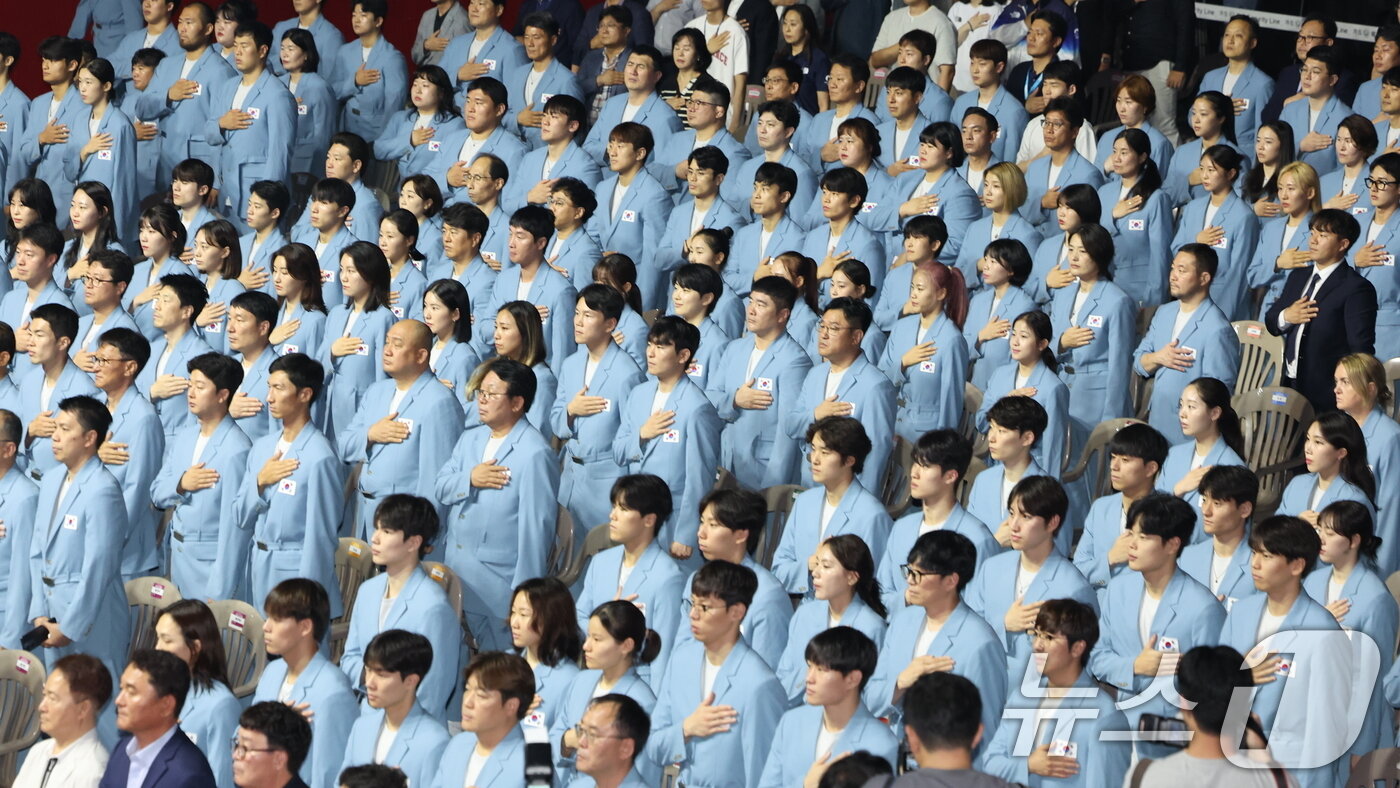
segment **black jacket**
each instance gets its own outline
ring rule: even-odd
[[[1123,0],[1118,9],[1124,21],[1123,67],[1127,71],[1142,71],[1150,69],[1160,61],[1170,61],[1173,70],[1185,72],[1189,75],[1195,66],[1194,29],[1196,19],[1194,3],[1180,0]]]
[[[1343,261],[1326,279],[1313,297],[1317,302],[1318,314],[1307,326],[1298,352],[1296,377],[1291,384],[1309,400],[1318,414],[1336,409],[1333,391],[1333,376],[1336,365],[1341,358],[1352,353],[1374,354],[1377,297],[1373,284]],[[1292,270],[1278,299],[1266,314],[1266,326],[1271,333],[1282,336],[1286,346],[1292,342],[1299,326],[1291,325],[1284,331],[1278,330],[1279,318],[1285,309],[1300,298],[1314,272],[1312,266]]]

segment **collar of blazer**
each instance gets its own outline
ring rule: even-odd
[[[1324,281],[1319,285],[1312,299],[1320,303],[1349,280],[1352,276],[1356,275],[1355,270],[1344,260],[1336,264],[1335,270],[1331,271]],[[1302,273],[1306,275],[1306,278],[1300,277],[1304,291],[1315,270],[1302,269]]]

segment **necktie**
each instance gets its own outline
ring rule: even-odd
[[[1285,360],[1287,368],[1292,368],[1296,361],[1302,338],[1307,324],[1300,324],[1286,348],[1286,356]],[[1302,300],[1311,300],[1321,280],[1320,275],[1314,271],[1302,296]],[[1297,375],[1289,375],[1295,377]]]

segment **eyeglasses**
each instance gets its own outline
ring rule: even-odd
[[[938,572],[921,570],[916,568],[913,565],[905,563],[900,568],[907,581],[912,585],[918,585],[925,577],[942,575]]]
[[[101,284],[111,284],[116,280],[110,279],[102,279],[90,275],[86,275],[79,278],[84,285]]]
[[[1326,35],[1308,35],[1300,33],[1297,37],[1297,40],[1305,42],[1314,41],[1322,41],[1326,40]]]
[[[233,757],[239,759],[246,757],[249,753],[272,752],[279,751],[281,748],[257,748],[249,747],[242,743],[237,736],[233,736],[230,741],[231,749]]]
[[[1385,180],[1380,180],[1369,177],[1365,178],[1366,187],[1381,190],[1385,190],[1396,186],[1397,181]]]
[[[467,175],[466,179],[469,183],[476,184],[486,183],[495,180],[489,175],[485,175],[473,173]]]
[[[1032,640],[1039,640],[1047,642],[1052,642],[1059,637],[1063,637],[1063,635],[1052,633],[1037,628],[1033,628],[1026,631]]]
[[[478,389],[477,394],[478,399],[488,402],[500,399],[509,396],[509,392],[498,392],[488,391],[484,389]]]
[[[682,612],[684,616],[688,617],[693,608],[698,608],[702,616],[706,615],[712,611],[726,609],[728,605],[717,606],[713,606],[708,603],[697,603],[692,599],[682,600]]]
[[[135,360],[127,357],[119,357],[113,358],[98,356],[94,356],[95,363],[100,367],[105,367],[117,363],[123,363],[133,361]]]
[[[686,101],[687,106],[702,106],[719,107],[723,105],[691,97]]]
[[[572,727],[577,737],[579,744],[589,740],[594,741],[608,739],[619,739],[624,737],[614,734],[604,734],[594,730],[587,729],[580,723]]]
[[[820,322],[817,327],[819,334],[833,334],[838,333],[852,329],[848,326],[840,326],[831,324],[824,322]]]
[[[785,76],[767,76],[761,82],[765,85],[780,85],[789,84],[790,81]]]
[[[1045,128],[1056,129],[1060,129],[1068,126],[1068,122],[1061,120],[1046,120],[1042,122]]]

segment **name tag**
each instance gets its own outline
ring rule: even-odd
[[[927,373],[931,374],[936,372],[936,362],[929,360],[919,363],[919,371],[922,373]]]
[[[704,366],[705,365],[693,362],[687,367],[686,374],[690,376],[700,376],[704,374]]]
[[[295,496],[297,489],[297,481],[290,479],[283,479],[278,485],[278,493],[291,496]]]
[[[664,443],[680,443],[680,436],[679,431],[675,429],[672,429],[665,432],[662,437]]]
[[[1087,319],[1086,323],[1087,327],[1094,328],[1102,327],[1103,323],[1103,317],[1098,315],[1090,315]]]
[[[437,140],[430,140],[427,144],[428,150],[431,152],[439,152],[441,149],[441,142]]]
[[[113,154],[112,150],[102,150],[97,152],[98,159],[104,161],[113,161]]]
[[[246,623],[246,617],[243,612],[235,610],[230,612],[228,623],[229,628],[240,632],[244,630]]]
[[[31,660],[25,657],[17,657],[15,664],[16,670],[22,674],[26,674],[30,671],[32,664]]]
[[[621,217],[622,221],[631,223],[636,221],[636,214],[635,210],[623,210]]]
[[[408,429],[410,433],[413,431],[414,425],[414,420],[410,419],[402,418],[397,420],[397,422],[404,425]]]
[[[69,514],[65,514],[62,524],[62,528],[69,530],[78,530],[78,519],[75,515]]]
[[[1141,219],[1129,219],[1128,224],[1128,230],[1136,232],[1140,232],[1145,230],[1145,220]]]
[[[774,386],[774,381],[770,378],[757,378],[755,381],[755,388],[760,391],[771,392]]]
[[[250,107],[245,110],[252,120],[259,120],[261,115],[261,110],[257,107]]]
[[[1052,756],[1072,758],[1077,760],[1077,744],[1073,742],[1062,740],[1055,740],[1050,743],[1048,750],[1048,754]]]
[[[1225,236],[1223,236],[1210,245],[1214,248],[1223,249],[1228,249],[1228,238]]]
[[[1242,109],[1247,110],[1251,104],[1250,99],[1246,98],[1241,98],[1237,100],[1241,101]]]
[[[611,412],[611,399],[603,399],[603,412]]]
[[[1258,326],[1248,326],[1246,329],[1247,336],[1254,338],[1258,338],[1262,336],[1262,329]]]
[[[1196,350],[1190,347],[1182,346],[1180,349],[1189,355],[1193,358],[1196,356]]]
[[[1238,600],[1238,598],[1232,597],[1227,597],[1225,600],[1225,604],[1227,613],[1230,612],[1233,606]]]
[[[1179,653],[1179,639],[1172,637],[1160,637],[1156,646],[1158,651],[1168,653]]]
[[[160,583],[153,583],[149,591],[150,596],[155,599],[160,599],[164,597],[166,589],[166,586]]]
[[[198,96],[202,95],[202,84],[196,82],[194,87],[193,96]]]
[[[489,71],[495,71],[497,68],[497,61],[494,59],[483,59],[482,64],[486,66]]]
[[[309,113],[309,109],[308,105],[299,102],[297,106],[297,114],[300,116],[307,116]]]

